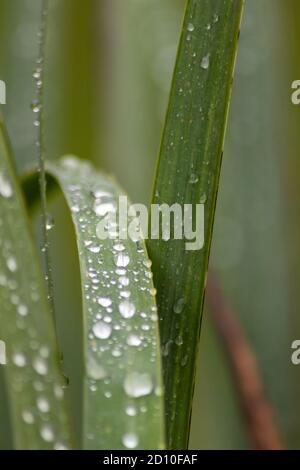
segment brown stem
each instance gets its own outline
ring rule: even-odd
[[[256,359],[247,341],[239,324],[236,316],[224,298],[215,276],[210,273],[209,275],[206,296],[215,324],[223,342],[230,364],[245,417],[250,438],[254,448],[258,450],[283,450],[283,445],[272,407],[266,398]]]

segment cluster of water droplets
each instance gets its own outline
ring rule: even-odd
[[[61,170],[59,174],[62,180],[80,241],[81,268],[84,272],[84,302],[87,310],[86,327],[88,332],[87,359],[87,386],[91,395],[99,403],[116,396],[120,399],[113,402],[113,407],[119,406],[120,433],[119,444],[123,444],[125,448],[134,448],[139,445],[141,437],[138,432],[136,423],[141,413],[158,414],[159,410],[155,409],[156,400],[148,400],[150,396],[161,392],[157,384],[157,377],[151,372],[156,370],[157,353],[156,348],[157,310],[154,302],[155,290],[152,283],[151,263],[147,258],[144,246],[140,241],[124,240],[120,238],[120,228],[118,224],[118,198],[120,193],[109,180],[94,172],[93,168],[70,154],[61,160]],[[104,217],[109,215],[105,226],[108,236],[106,240],[99,239],[97,235],[97,225]],[[90,429],[86,436],[91,447],[95,441],[95,429]],[[128,422],[128,415],[133,418]]]

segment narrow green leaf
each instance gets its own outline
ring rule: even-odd
[[[182,448],[187,446],[197,351],[209,253],[210,248],[224,137],[243,1],[239,0],[189,0],[187,6],[176,64],[158,165],[153,198],[153,204],[194,204],[205,203],[205,247],[199,251],[187,251],[185,245],[186,240],[149,240],[148,246],[150,257],[153,262],[154,280],[158,290],[158,304],[164,355],[164,375],[166,390],[166,401],[168,444],[170,448]]]
[[[3,370],[11,423],[13,444],[15,449],[49,449],[70,447],[70,435],[63,391],[63,379],[60,371],[58,353],[52,318],[49,310],[41,272],[29,227],[26,211],[15,174],[2,119],[0,125],[0,305],[0,340],[5,343],[6,353],[6,364],[0,365]],[[8,404],[1,402],[0,407],[4,407]]]
[[[164,448],[164,412],[157,310],[150,266],[144,242],[129,239],[120,240],[117,234],[114,238],[100,239],[97,235],[97,225],[106,213],[117,211],[117,224],[119,215],[118,209],[119,197],[125,195],[113,181],[95,170],[91,165],[72,156],[66,156],[56,164],[48,164],[47,168],[50,175],[56,179],[62,190],[71,212],[77,239],[82,284],[85,375],[83,379],[83,424],[82,447],[88,449]],[[32,199],[32,183],[28,178],[26,186]],[[118,232],[118,228],[111,223],[110,232]]]

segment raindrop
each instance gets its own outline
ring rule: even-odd
[[[36,372],[40,375],[46,375],[48,372],[48,367],[47,363],[43,358],[39,357],[38,357],[34,359],[33,363],[33,367]]]
[[[90,378],[94,380],[100,380],[106,377],[106,372],[104,368],[97,361],[97,360],[90,356],[88,357],[87,368],[87,373]]]
[[[134,304],[130,302],[127,299],[119,304],[119,311],[123,318],[132,318],[134,315],[136,310]]]
[[[187,27],[188,31],[193,32],[195,28],[193,24],[191,23],[189,23]]]
[[[121,243],[117,243],[113,246],[114,250],[119,251],[117,252],[123,251],[125,250],[125,246]]]
[[[55,442],[54,449],[55,450],[68,450],[68,447],[66,446],[67,445],[61,442],[57,442],[56,444]]]
[[[54,432],[52,426],[48,424],[46,424],[42,426],[40,430],[40,434],[43,440],[47,442],[52,442],[54,439]]]
[[[194,184],[196,184],[197,183],[199,179],[197,174],[196,173],[192,173],[190,174],[189,183]]]
[[[183,298],[179,298],[181,299],[178,299],[175,303],[173,307],[173,311],[178,314],[179,314],[183,311],[185,304],[185,302]]]
[[[35,112],[35,114],[40,112],[41,110],[41,105],[38,100],[34,100],[31,104],[31,108],[33,112],[34,114]]]
[[[26,364],[26,358],[24,354],[19,352],[15,353],[14,352],[13,359],[12,357],[14,364],[18,367],[24,367]]]
[[[131,433],[125,433],[122,439],[122,442],[125,447],[129,449],[133,449],[137,447],[139,441],[138,437],[135,433],[129,432]]]
[[[21,316],[26,316],[28,313],[28,309],[26,305],[22,304],[20,304],[17,309],[18,314]]]
[[[96,337],[100,339],[106,339],[110,337],[112,331],[112,327],[108,324],[104,322],[100,321],[93,326],[92,330],[95,336]]]
[[[53,228],[55,224],[54,219],[52,215],[53,214],[47,214],[46,217],[46,230],[50,231]]]
[[[202,66],[200,67],[206,70],[209,68],[210,60],[210,55],[209,53],[207,54],[203,57],[200,65]]]
[[[116,266],[120,267],[124,267],[128,266],[128,265],[130,261],[130,257],[127,255],[123,253],[119,253],[119,254],[115,256],[115,262]]]
[[[90,252],[95,253],[99,253],[100,251],[100,246],[98,245],[92,244],[87,247],[87,248]]]
[[[152,392],[153,388],[153,383],[151,378],[149,374],[145,373],[139,373],[134,371],[128,373],[125,378],[124,383],[124,389],[127,395],[131,397],[136,398],[148,395]]]
[[[11,272],[13,272],[17,271],[18,267],[16,259],[14,256],[9,256],[7,259],[6,263],[8,268]]]
[[[27,424],[33,424],[34,422],[34,418],[33,414],[29,411],[28,410],[24,410],[22,413],[22,417],[23,421]]]
[[[207,197],[206,193],[203,193],[200,198],[199,202],[201,203],[199,204],[203,204],[207,201]]]
[[[128,286],[130,281],[129,282],[129,278],[125,276],[121,276],[119,279],[120,284],[124,287]]]
[[[91,191],[92,196],[96,199],[98,199],[112,197],[112,194],[106,191],[104,191],[100,189],[95,189]]]
[[[140,337],[134,334],[130,334],[127,339],[127,344],[130,346],[140,346],[142,342]]]
[[[125,410],[126,414],[129,416],[136,416],[137,412],[136,408],[132,405],[128,405]]]
[[[112,203],[102,203],[101,201],[97,200],[96,199],[94,206],[94,211],[96,215],[100,216],[104,216],[108,213],[114,213],[116,212],[116,208],[114,204]]]
[[[104,307],[110,307],[112,304],[112,300],[108,297],[99,297],[97,300],[98,304]]]
[[[10,198],[13,194],[13,190],[11,185],[9,181],[4,176],[1,172],[0,174],[0,195],[5,198]]]
[[[45,413],[49,412],[50,409],[50,405],[46,397],[38,397],[37,402],[37,408],[38,408],[40,412]]]

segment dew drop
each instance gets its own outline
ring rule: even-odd
[[[23,421],[27,424],[33,424],[34,422],[34,417],[31,411],[27,410],[24,410],[22,413],[22,417]]]
[[[37,407],[40,412],[45,413],[49,412],[50,408],[50,405],[46,397],[38,397],[37,402]]]
[[[133,449],[137,447],[139,441],[138,437],[135,433],[129,432],[131,433],[126,433],[123,435],[122,442],[125,447],[129,449]]]
[[[102,321],[99,321],[93,326],[92,330],[96,338],[103,339],[108,339],[110,336],[112,332],[112,327],[108,324]]]
[[[132,405],[128,405],[125,410],[126,414],[129,416],[136,416],[137,412],[136,408]]]
[[[53,214],[47,214],[46,217],[46,230],[50,231],[51,230],[53,229],[55,224],[54,219],[52,215]]]
[[[207,197],[206,193],[203,193],[200,198],[199,202],[201,203],[199,204],[203,204],[207,201]]]
[[[112,304],[112,300],[108,297],[99,297],[97,300],[98,304],[104,307],[110,307]]]
[[[197,174],[196,173],[192,173],[190,174],[189,183],[191,184],[195,184],[197,183],[199,179]]]
[[[13,190],[11,185],[7,178],[1,173],[0,174],[0,195],[5,198],[10,198],[13,194]]]
[[[114,250],[115,250],[119,252],[124,251],[125,249],[125,248],[124,244],[120,243],[117,243],[113,246]]]
[[[179,314],[183,311],[185,304],[185,302],[183,298],[179,298],[181,299],[178,299],[175,303],[173,307],[173,311],[178,314]]]
[[[13,359],[13,363],[18,367],[24,367],[26,364],[26,358],[24,354],[19,352],[15,352],[12,358]]]
[[[40,434],[43,440],[47,442],[52,442],[54,439],[54,432],[52,426],[48,424],[46,424],[42,426],[40,430]]]
[[[44,359],[40,357],[36,357],[33,362],[33,367],[36,372],[40,375],[46,375],[48,372],[48,367],[47,363]]]
[[[106,372],[102,365],[99,364],[96,359],[90,356],[88,357],[87,368],[87,373],[90,378],[94,380],[100,380],[106,377]]]
[[[206,71],[209,67],[210,61],[210,54],[207,54],[202,58],[201,63],[201,68],[205,69]]]
[[[17,271],[18,267],[16,258],[13,256],[9,256],[7,259],[6,263],[8,268],[11,272],[13,272]]]
[[[92,253],[96,253],[96,254],[100,252],[100,248],[101,249],[99,245],[93,244],[92,244],[87,247],[88,251],[90,251]]]
[[[142,342],[140,337],[134,334],[130,334],[127,339],[127,344],[130,346],[140,346]]]
[[[25,316],[28,314],[28,307],[24,304],[20,304],[17,309],[17,311],[19,315],[24,317]]]
[[[189,32],[193,32],[195,28],[193,24],[191,23],[189,23],[187,27],[187,28]]]
[[[127,395],[131,397],[136,398],[144,396],[149,395],[153,389],[153,383],[151,378],[149,374],[145,373],[139,373],[134,371],[128,373],[125,378],[124,383],[124,389]]]
[[[127,300],[123,301],[119,304],[119,311],[123,318],[132,318],[134,315],[136,311],[134,304],[130,302]]]
[[[130,257],[127,255],[123,253],[119,253],[119,254],[115,256],[115,263],[117,267],[124,267],[128,266],[128,265],[130,261]]]
[[[129,278],[125,276],[121,276],[119,279],[120,284],[124,287],[127,287],[128,286],[130,281],[129,282]]]
[[[112,203],[102,203],[101,201],[97,200],[96,199],[94,206],[94,211],[96,215],[100,216],[104,216],[109,213],[114,213],[116,212],[116,208],[114,204]]]

